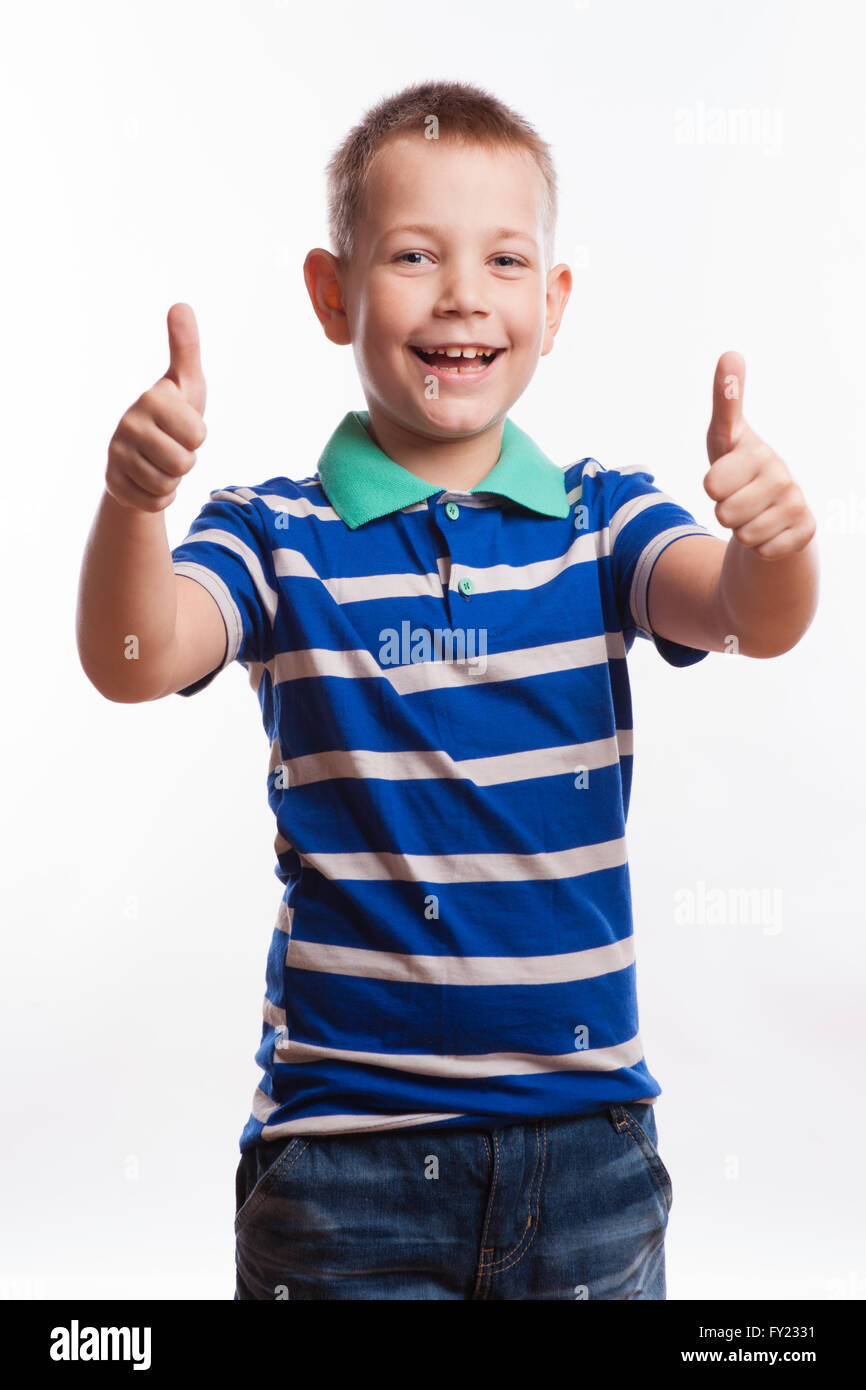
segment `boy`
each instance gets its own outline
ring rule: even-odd
[[[631,786],[632,726],[626,655],[638,634],[678,667],[728,649],[763,658],[790,650],[810,624],[818,592],[813,519],[785,465],[742,421],[743,359],[725,353],[716,368],[705,487],[732,538],[724,543],[658,489],[642,461],[617,471],[590,458],[559,468],[507,416],[555,338],[572,284],[567,265],[552,266],[557,190],[548,148],[525,121],[484,90],[458,83],[421,83],[378,104],[349,135],[329,163],[330,228],[337,251],[311,250],[303,267],[312,305],[330,341],[353,346],[368,410],[348,412],[330,437],[313,474],[214,490],[182,543],[169,552],[162,515],[205,437],[205,388],[194,316],[186,304],[169,310],[170,371],[123,416],[110,446],[105,491],[81,575],[78,646],[86,674],[106,698],[129,702],[199,692],[233,659],[248,669],[271,745],[267,794],[277,822],[277,875],[284,887],[267,963],[259,1064],[263,1073],[241,1141],[236,1193],[236,1299],[665,1299],[664,1240],[673,1190],[658,1149],[653,1104],[661,1088],[646,1066],[639,1032],[625,827]],[[122,659],[132,634],[138,659]]]

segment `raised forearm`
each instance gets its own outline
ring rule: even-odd
[[[106,490],[102,496],[86,546],[80,575],[76,621],[77,646],[82,667],[93,685],[109,700],[132,703],[155,698],[164,686],[174,644],[177,615],[177,586],[162,510],[153,513],[121,507]]]
[[[816,542],[814,536],[803,549],[775,560],[763,559],[754,549],[741,545],[733,535],[728,543],[719,578],[718,599],[721,611],[725,616],[726,632],[736,637],[739,650],[749,656],[768,657],[781,655],[796,645],[810,625],[817,608],[819,585],[819,566]]]

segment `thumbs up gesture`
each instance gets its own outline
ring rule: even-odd
[[[124,508],[152,512],[162,511],[174,500],[180,480],[195,465],[198,450],[208,433],[203,419],[206,400],[206,384],[201,365],[199,335],[195,316],[189,304],[172,304],[167,316],[170,361],[167,372],[132,405],[121,418],[109,445],[105,482],[106,491]]]
[[[816,521],[783,461],[768,444],[764,443],[744,420],[742,410],[746,363],[739,353],[728,350],[719,359],[714,374],[712,415],[707,434],[707,450],[711,466],[703,481],[706,492],[715,503],[715,515],[720,524],[732,530],[737,542],[764,560],[778,560],[805,548],[815,533]]]

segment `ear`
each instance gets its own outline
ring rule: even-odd
[[[546,319],[544,336],[540,355],[545,355],[550,352],[572,289],[572,274],[568,264],[560,263],[551,269],[547,277],[546,306]]]
[[[305,283],[314,310],[329,340],[340,345],[348,344],[351,340],[340,280],[342,272],[338,259],[323,248],[314,248],[308,252],[304,262],[303,271]]]

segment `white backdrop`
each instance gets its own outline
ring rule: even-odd
[[[642,641],[629,657],[635,713],[635,780],[629,831],[642,1032],[649,1067],[664,1089],[654,1112],[675,1191],[667,1244],[669,1298],[866,1297],[863,1182],[864,656],[855,625],[864,549],[866,102],[862,77],[864,22],[855,3],[605,0],[413,7],[331,0],[327,9],[257,0],[5,4],[0,39],[3,193],[4,590],[7,594],[0,1082],[2,1093],[0,1292],[4,1297],[232,1298],[234,1170],[254,1084],[266,955],[280,894],[266,794],[267,746],[255,697],[235,664],[200,695],[135,706],[111,705],[92,688],[78,664],[73,621],[82,550],[102,488],[108,440],[125,408],[168,368],[167,307],[189,301],[199,319],[209,438],[165,519],[175,546],[213,487],[309,475],[342,413],[365,406],[350,352],[326,341],[307,298],[300,267],[310,246],[327,245],[323,168],[332,149],[372,102],[418,79],[476,81],[525,114],[552,145],[562,192],[556,256],[573,266],[575,286],[556,345],[510,414],[561,465],[590,454],[610,468],[642,461],[665,490],[725,539],[702,484],[715,361],[729,347],[746,357],[745,418],[786,460],[818,520],[822,602],[813,625],[795,650],[771,662],[711,654],[696,668],[675,670]],[[677,894],[721,891],[731,906],[749,888],[773,901],[772,919],[688,926],[676,921]]]

